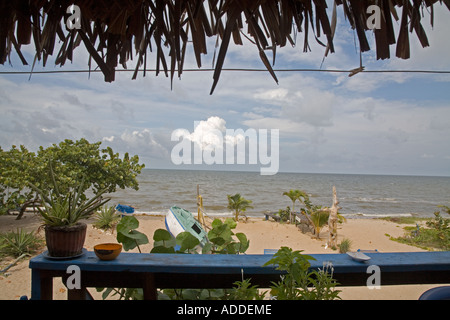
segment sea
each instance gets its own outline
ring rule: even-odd
[[[111,198],[110,205],[122,204],[135,207],[135,214],[165,215],[171,206],[178,206],[197,214],[197,187],[202,198],[205,211],[208,216],[233,216],[228,207],[227,195],[239,193],[245,198],[252,201],[253,209],[247,209],[246,215],[250,217],[263,217],[265,212],[275,212],[288,206],[292,207],[292,201],[282,193],[296,188],[307,193],[313,204],[330,207],[332,203],[332,186],[336,187],[340,208],[339,213],[348,218],[368,218],[405,216],[432,217],[434,212],[439,210],[438,205],[450,205],[450,177],[381,175],[345,174],[278,173],[271,176],[264,176],[256,172],[197,170],[168,170],[144,169],[138,177],[139,190],[129,189],[119,189],[114,193],[107,195]],[[297,211],[300,205],[298,201],[295,205]]]

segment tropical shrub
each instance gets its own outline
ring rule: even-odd
[[[350,239],[346,238],[344,238],[338,246],[339,248],[339,252],[341,253],[345,253],[350,251],[350,248],[352,244],[352,241]]]
[[[316,260],[308,255],[301,254],[302,251],[294,251],[290,248],[282,246],[264,266],[272,265],[276,265],[278,270],[284,271],[287,273],[280,277],[280,281],[272,285],[270,294],[278,300],[328,300],[339,299],[339,290],[335,289],[337,283],[333,278],[333,270],[332,266],[327,266],[322,269],[316,270],[309,270],[310,266],[310,260]]]
[[[311,213],[310,218],[313,224],[314,230],[315,235],[317,239],[320,237],[320,233],[322,228],[326,225],[328,224],[329,214],[329,213],[330,212],[318,210],[320,211],[315,211]]]
[[[219,219],[215,219],[212,223],[212,229],[208,232],[208,236],[209,242],[205,245],[203,249],[203,253],[226,254],[234,254],[245,253],[249,246],[249,241],[244,233],[239,233],[233,234],[232,229],[236,228],[237,223],[231,218],[227,218],[224,223]],[[236,236],[237,240],[233,239],[232,235]]]
[[[0,255],[4,255],[8,256],[19,257],[23,254],[33,254],[42,247],[44,243],[43,239],[37,236],[35,232],[27,232],[22,229],[18,229],[15,231],[0,234]]]
[[[149,243],[148,239],[146,235],[136,230],[139,226],[139,221],[133,216],[124,216],[121,220],[117,225],[117,234],[116,238],[118,242],[123,244],[123,249],[126,251],[131,250],[137,247],[140,253],[141,251],[140,246]]]
[[[84,195],[85,177],[71,188],[65,191],[63,186],[59,185],[56,181],[56,178],[52,168],[52,163],[49,161],[50,175],[52,182],[52,189],[47,196],[46,192],[42,189],[29,182],[29,186],[40,196],[43,208],[37,208],[40,214],[44,224],[48,226],[72,226],[79,222],[80,220],[89,218],[100,207],[110,200],[109,198],[105,199],[102,199],[102,195],[106,192],[106,189],[100,190],[90,199],[87,199]]]
[[[95,194],[106,189],[108,193],[114,192],[118,188],[131,188],[138,190],[137,176],[145,166],[139,163],[139,157],[125,153],[122,158],[109,147],[100,150],[101,142],[90,143],[85,139],[74,141],[66,139],[58,144],[54,144],[46,148],[40,147],[37,152],[30,152],[23,144],[19,147],[13,146],[7,151],[0,148],[0,215],[19,208],[19,220],[26,208],[34,203],[36,199],[36,191],[29,188],[30,183],[42,190],[47,197],[52,188],[52,180],[48,173],[48,164],[51,160],[61,194],[71,189],[78,188],[81,177],[85,176],[85,183],[80,191],[83,200],[87,190]]]
[[[432,250],[436,249],[443,250],[450,250],[450,219],[442,216],[440,211],[436,211],[433,218],[429,219],[426,223],[427,228],[421,227],[416,222],[416,227],[406,227],[404,228],[407,232],[405,236],[394,238],[390,238],[393,240],[426,249]],[[446,206],[438,206],[445,212],[450,214],[450,208]]]
[[[289,206],[287,206],[286,209],[279,209],[278,213],[277,213],[280,218],[280,221],[283,222],[289,221],[291,214],[291,210]]]
[[[121,217],[120,215],[116,213],[114,206],[104,206],[100,208],[100,211],[97,211],[94,215],[94,220],[93,226],[96,228],[104,230],[114,230]]]
[[[282,194],[288,197],[289,197],[292,202],[292,211],[289,212],[289,221],[291,222],[293,221],[292,217],[292,213],[295,212],[295,202],[298,201],[302,203],[304,203],[305,200],[309,200],[309,198],[307,194],[303,191],[297,189],[295,190],[292,189],[288,191],[290,192],[285,192]]]
[[[238,220],[240,215],[244,216],[245,220],[247,219],[247,218],[244,213],[248,208],[253,208],[251,200],[248,200],[243,197],[238,193],[234,195],[227,195],[228,200],[228,204],[227,208],[234,211],[235,212],[235,216],[234,218],[237,223]]]

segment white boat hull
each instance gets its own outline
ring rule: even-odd
[[[165,221],[166,229],[170,232],[172,236],[176,238],[178,234],[179,234],[185,231],[184,227],[171,210],[169,209],[167,215],[166,213]]]

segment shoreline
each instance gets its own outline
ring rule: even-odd
[[[244,233],[251,242],[246,254],[263,254],[265,249],[278,249],[282,246],[290,247],[295,250],[303,250],[303,254],[334,253],[339,252],[325,247],[328,228],[323,227],[319,241],[309,233],[303,234],[296,226],[285,223],[279,223],[272,220],[265,221],[264,216],[260,218],[250,217],[246,223],[240,221],[234,231]],[[397,237],[403,235],[405,224],[400,224],[382,219],[357,219],[349,219],[338,227],[338,244],[345,238],[352,240],[351,251],[361,250],[377,250],[381,252],[404,252],[425,251],[425,250],[390,240],[388,236]],[[438,285],[405,285],[403,286],[386,286],[378,290],[370,290],[366,287],[339,287],[341,299],[417,299],[424,291]],[[31,296],[31,272],[28,266],[29,259],[24,259],[11,268],[4,274],[0,275],[0,300],[17,300],[23,295]],[[16,216],[0,216],[0,232],[6,232],[22,228],[28,231],[37,230],[41,223],[38,216],[31,214],[19,221],[15,220]],[[149,252],[153,246],[152,235],[157,228],[165,229],[164,216],[136,215],[140,224],[137,230],[147,235],[150,243],[141,247],[142,252]],[[106,232],[92,227],[92,219],[89,219],[86,239],[84,248],[91,251],[96,244],[108,242],[117,242],[115,233]],[[68,291],[58,278],[54,283],[54,299],[66,299]],[[93,289],[89,290],[95,299],[101,299],[101,295]],[[8,264],[4,259],[0,263],[0,269]]]

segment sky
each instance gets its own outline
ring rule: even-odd
[[[267,140],[267,156],[272,155],[272,164],[277,160],[278,172],[423,175],[450,176],[450,74],[372,73],[361,73],[349,78],[347,73],[301,72],[277,72],[278,85],[267,72],[239,72],[223,71],[214,93],[210,95],[213,72],[183,72],[181,79],[175,78],[171,89],[170,78],[150,72],[131,81],[132,72],[117,72],[114,83],[104,83],[102,73],[33,74],[29,81],[29,75],[0,75],[0,146],[6,151],[13,145],[24,145],[32,151],[64,140],[85,138],[91,142],[102,141],[102,147],[110,146],[115,152],[138,155],[147,168],[160,169],[258,170],[269,165],[260,152],[253,165],[248,157],[241,165],[237,160],[222,164],[193,164],[195,143],[202,141],[204,151],[212,148],[216,157],[222,143],[236,143],[242,137],[231,132],[254,132],[259,139],[258,150],[264,145],[265,130],[272,137],[279,131],[278,140]],[[423,23],[431,46],[423,49],[415,35],[410,33],[411,60],[395,59],[395,45],[391,47],[391,59],[377,62],[373,34],[366,32],[372,50],[362,55],[365,70],[450,70],[449,44],[450,13],[444,6],[436,5],[434,28],[429,25],[429,14],[425,12]],[[324,60],[322,69],[351,69],[359,67],[359,53],[354,32],[340,14],[335,40],[335,52]],[[298,46],[278,48],[274,69],[320,69],[325,49],[310,38],[311,52],[303,53],[303,34],[297,34]],[[264,68],[255,46],[247,42],[242,46],[230,45],[223,68]],[[74,62],[61,67],[53,65],[56,56],[50,57],[45,68],[39,63],[34,70],[87,70],[88,53],[82,48],[76,48]],[[14,52],[10,64],[0,65],[0,71],[30,71],[34,56],[32,45],[21,48],[30,66],[23,66]],[[176,164],[173,153],[185,145],[192,143],[191,155],[192,163]],[[202,57],[202,69],[212,68],[215,38],[208,40],[208,54]],[[185,69],[198,69],[191,49],[186,56]],[[134,70],[135,60],[127,64]],[[152,52],[147,60],[156,60]],[[176,137],[175,131],[185,133]],[[266,52],[271,62],[271,53]]]

